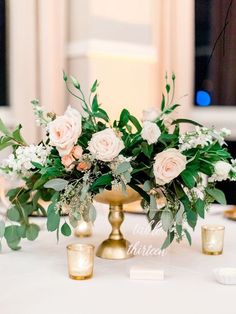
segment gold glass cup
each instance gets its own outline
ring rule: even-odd
[[[79,220],[81,221],[78,221],[76,228],[74,230],[74,235],[78,237],[90,237],[92,234],[92,230],[93,226],[92,222],[87,222],[83,220]]]
[[[223,250],[224,242],[224,235],[225,227],[221,225],[203,225],[201,229],[202,231],[202,251],[204,254],[211,255],[218,255],[222,254]]]
[[[69,276],[71,279],[78,280],[83,280],[91,278],[93,274],[94,258],[94,246],[89,244],[71,244],[67,246],[68,268]]]

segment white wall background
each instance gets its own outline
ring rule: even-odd
[[[62,78],[62,69],[66,69],[70,73],[78,78],[87,93],[94,79],[100,80],[99,93],[99,99],[112,118],[117,118],[122,107],[126,107],[140,118],[143,109],[150,106],[159,106],[161,93],[164,87],[164,81],[165,72],[175,72],[177,78],[176,98],[183,105],[179,112],[179,116],[188,116],[210,125],[233,127],[236,135],[236,126],[233,119],[235,112],[231,109],[217,112],[215,108],[194,110],[192,106],[194,46],[194,0],[19,0],[8,0],[9,30],[9,65],[10,97],[11,109],[0,113],[9,123],[14,124],[21,122],[24,126],[24,134],[30,142],[37,141],[40,137],[39,130],[35,127],[30,102],[35,97],[40,98],[41,102],[47,109],[62,113],[68,103],[77,106],[77,101],[66,94]]]

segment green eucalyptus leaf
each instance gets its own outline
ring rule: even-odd
[[[33,241],[38,237],[39,231],[40,229],[38,225],[34,224],[29,224],[31,225],[27,226],[26,231],[26,238],[31,241]]]
[[[5,222],[2,220],[0,220],[0,237],[1,239],[4,235],[5,231]]]
[[[147,192],[149,192],[150,191],[152,187],[151,182],[150,180],[146,180],[143,185],[143,190]]]
[[[20,219],[20,214],[16,206],[11,207],[9,210],[8,208],[7,215],[8,219],[10,219],[12,221],[18,222]]]
[[[167,236],[163,244],[162,245],[161,250],[163,250],[167,248],[172,242],[174,239],[174,237],[175,235],[173,230],[172,232],[168,232]]]
[[[181,203],[180,207],[176,215],[175,219],[177,224],[182,225],[183,220],[184,208],[183,204]]]
[[[60,222],[60,216],[58,212],[54,212],[56,213],[52,213],[49,215],[48,213],[47,222],[47,230],[53,232],[51,231],[56,231],[54,230],[58,229]]]
[[[156,197],[155,196],[151,194],[150,197],[150,210],[152,211],[156,211],[157,210],[157,206]]]
[[[61,191],[65,189],[68,184],[68,181],[63,179],[57,178],[58,179],[53,179],[44,184],[44,187],[47,188],[51,188],[55,190],[56,191]]]
[[[20,227],[16,225],[10,225],[5,228],[5,231],[4,236],[6,240],[8,243],[8,245],[11,241],[11,243],[16,242],[19,240],[20,242],[20,233],[19,229]]]
[[[96,220],[96,210],[93,204],[91,204],[89,208],[89,220],[93,222]]]
[[[172,227],[173,219],[173,215],[171,211],[167,209],[165,209],[162,213],[161,218],[162,226],[163,230],[167,232]]]
[[[191,236],[187,229],[184,229],[184,232],[189,243],[190,246],[192,243]]]
[[[176,230],[179,237],[180,238],[182,238],[182,225],[176,224]]]
[[[127,161],[120,163],[117,168],[116,170],[116,174],[119,175],[127,171],[131,168],[130,162],[125,162]]]
[[[61,233],[65,236],[70,236],[72,232],[71,233],[71,228],[70,227],[67,223],[66,221],[62,226],[61,229]]]

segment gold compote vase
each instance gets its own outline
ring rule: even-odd
[[[106,259],[114,259],[112,260],[121,259],[126,259],[132,257],[132,254],[129,253],[128,250],[130,242],[124,238],[121,232],[120,227],[124,220],[124,216],[123,205],[137,201],[141,198],[139,194],[133,189],[128,186],[126,188],[126,193],[123,192],[120,186],[117,188],[112,187],[112,190],[105,190],[101,193],[96,196],[95,200],[100,203],[109,204],[109,212],[108,219],[112,227],[112,230],[109,236],[109,238],[102,242],[99,246],[96,253],[97,256]]]

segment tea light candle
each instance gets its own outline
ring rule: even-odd
[[[88,237],[92,235],[92,222],[87,222],[83,220],[79,220],[81,221],[78,221],[77,226],[74,231],[75,236],[80,237]]]
[[[94,246],[85,244],[71,244],[67,246],[68,267],[69,275],[70,279],[81,280],[91,278],[93,273],[94,255]]]
[[[202,251],[204,254],[213,255],[218,255],[222,254],[223,250],[224,240],[224,233],[225,227],[221,225],[206,225],[202,226]]]

